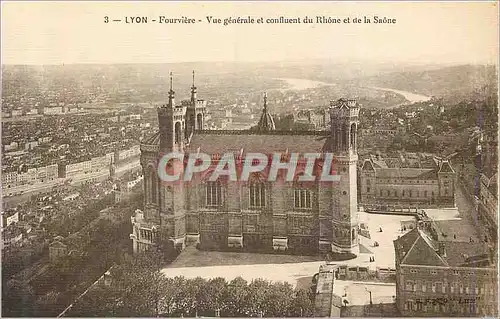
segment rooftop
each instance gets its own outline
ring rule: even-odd
[[[394,245],[396,254],[396,258],[401,263],[399,264],[453,267],[469,267],[473,266],[480,267],[489,266],[491,263],[488,256],[488,248],[485,243],[475,242],[441,241],[436,241],[432,239],[421,229],[417,227],[394,241]],[[475,263],[475,261],[481,261],[482,263]]]

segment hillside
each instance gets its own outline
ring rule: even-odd
[[[462,65],[422,71],[398,72],[382,74],[361,79],[356,81],[358,85],[375,86],[396,89],[413,92],[429,96],[433,96],[453,100],[453,102],[458,102],[473,93],[485,86],[489,86],[496,90],[497,80],[497,73],[496,66],[490,65]]]

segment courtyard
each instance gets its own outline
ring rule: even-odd
[[[319,266],[325,262],[318,257],[312,256],[280,255],[251,253],[200,251],[192,247],[187,247],[173,263],[164,268],[162,272],[169,277],[182,276],[189,278],[201,277],[208,279],[218,277],[222,277],[229,281],[239,276],[248,281],[258,278],[274,281],[288,282],[295,287],[305,288],[314,274],[318,272]],[[371,240],[360,235],[360,245],[366,248],[361,248],[361,252],[356,258],[338,263],[353,266],[364,266],[374,270],[378,267],[389,268],[394,268],[394,253],[393,240],[402,235],[400,221],[414,218],[410,216],[371,214],[359,212],[360,223],[364,223],[370,232]],[[373,247],[374,240],[379,243],[379,247]],[[370,257],[375,257],[374,263],[369,261]],[[387,293],[386,299],[394,294]],[[378,231],[382,227],[382,232]]]

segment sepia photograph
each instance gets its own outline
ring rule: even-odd
[[[498,114],[499,10],[497,1],[379,1],[2,1],[1,6],[1,317],[184,317],[188,318],[301,317],[498,317]]]

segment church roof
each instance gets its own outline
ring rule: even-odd
[[[270,131],[266,132],[252,131],[205,131],[194,133],[191,139],[189,147],[190,151],[198,151],[213,154],[221,154],[227,152],[240,151],[242,148],[244,153],[256,152],[260,153],[289,152],[309,153],[316,152],[325,152],[328,138],[325,134],[319,134],[320,132],[302,132],[302,134],[292,134],[292,132]]]

